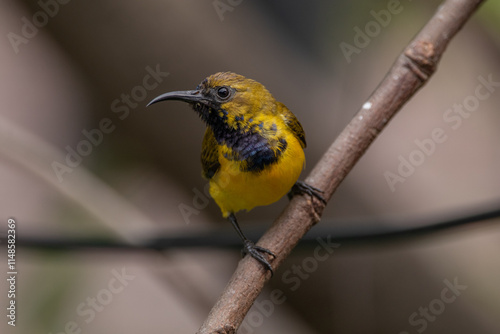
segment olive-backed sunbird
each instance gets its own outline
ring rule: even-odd
[[[250,210],[254,207],[268,205],[277,201],[286,194],[306,193],[324,202],[319,190],[298,180],[305,163],[304,149],[306,145],[304,130],[294,114],[283,104],[277,101],[263,85],[255,81],[231,72],[219,72],[204,79],[194,90],[169,92],[156,97],[148,105],[167,100],[179,100],[189,103],[207,126],[202,145],[201,160],[203,177],[209,180],[209,193],[221,209],[223,217],[229,219],[244,244],[243,254],[250,254],[272,272],[272,268],[264,254],[275,257],[274,253],[267,249],[256,245],[245,237],[236,220],[235,213],[242,210]]]

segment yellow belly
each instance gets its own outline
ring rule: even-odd
[[[222,154],[219,156],[220,168],[216,174],[210,180],[210,193],[220,208],[224,217],[226,217],[231,213],[235,213],[241,210],[250,210],[257,206],[268,205],[277,201],[289,191],[298,179],[303,168],[305,160],[303,149],[297,139],[290,135],[287,139],[288,146],[278,162],[272,164],[260,172],[242,172],[240,169],[240,164],[236,161],[227,160]]]

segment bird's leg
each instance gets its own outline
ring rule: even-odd
[[[273,276],[273,270],[271,266],[268,261],[261,253],[266,253],[276,258],[276,255],[268,249],[255,245],[252,241],[245,237],[236,219],[235,215],[232,212],[228,217],[229,220],[242,240],[244,246],[242,250],[242,255],[249,254],[258,261],[266,267],[271,273]]]
[[[314,197],[321,201],[325,206],[327,202],[321,194],[324,192],[302,181],[297,181],[293,186],[289,193],[288,194],[288,198],[291,200],[295,195],[299,195],[306,194],[312,197]]]

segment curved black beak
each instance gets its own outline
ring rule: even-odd
[[[191,90],[187,91],[179,91],[169,92],[158,96],[148,103],[147,106],[149,106],[155,103],[168,100],[178,100],[190,103],[202,102],[203,100],[207,100],[202,95],[200,90]]]

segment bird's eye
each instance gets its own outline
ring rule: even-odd
[[[230,89],[229,91],[228,87],[223,86],[223,87],[218,88],[217,92],[217,96],[222,100],[226,100],[230,95]]]

